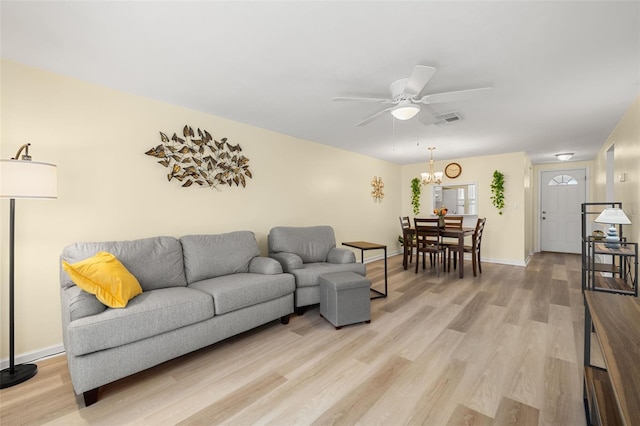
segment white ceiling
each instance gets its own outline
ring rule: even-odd
[[[554,153],[575,152],[574,160],[592,159],[640,91],[640,1],[544,1],[476,2],[392,1],[185,2],[1,1],[1,57],[6,59],[249,124],[401,164],[426,161],[428,146],[436,146],[436,160],[526,151],[534,163],[554,162]],[[394,124],[389,114],[361,128],[354,125],[385,106],[368,103],[332,102],[335,96],[362,96],[389,97],[388,86],[394,80],[408,77],[416,64],[433,66],[439,69],[421,95],[486,86],[495,88],[484,98],[432,105],[432,113],[459,112],[464,121],[440,126],[424,126],[415,119]]]

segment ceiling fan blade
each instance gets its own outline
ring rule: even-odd
[[[488,91],[492,90],[492,87],[486,87],[482,88],[479,88],[448,92],[439,93],[427,95],[421,98],[418,102],[424,104],[429,104],[447,102],[452,102],[456,101],[469,99],[479,95],[481,95]]]
[[[364,120],[358,123],[356,126],[362,126],[367,124],[372,121],[373,121],[378,118],[385,114],[387,112],[393,109],[395,107],[389,107],[374,114],[370,116]]]
[[[404,92],[406,95],[413,96],[418,95],[423,89],[434,74],[437,69],[429,66],[417,65],[414,69],[409,78],[405,87]]]
[[[359,97],[335,97],[334,96],[333,101],[357,101],[368,102],[389,103],[393,103],[395,102],[390,99],[377,98]]]

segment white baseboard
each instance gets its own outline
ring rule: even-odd
[[[514,266],[519,266],[526,267],[531,257],[529,257],[523,261],[519,261],[500,259],[495,259],[482,257],[482,262],[491,263],[502,264]],[[370,261],[381,259],[384,257],[382,255],[368,260],[366,258],[365,263],[367,263]],[[470,253],[465,253],[464,256],[465,260],[471,260],[471,256]],[[392,254],[389,254],[389,256],[403,253],[399,251]]]
[[[15,364],[33,363],[35,361],[45,358],[64,353],[64,349],[63,345],[58,345],[23,354],[15,355]],[[5,369],[9,367],[9,358],[0,360],[0,369]]]
[[[364,264],[369,263],[375,261],[384,259],[384,253],[380,253],[380,254],[375,256],[369,257],[364,259]],[[398,250],[398,251],[391,252],[387,252],[387,258],[389,258],[393,256],[400,255],[402,254],[402,251]],[[356,256],[356,262],[360,260],[359,256]]]
[[[527,264],[529,259],[527,257],[527,259],[523,261],[519,261],[500,259],[494,259],[486,258],[482,257],[482,262],[502,264],[506,265],[526,267]]]

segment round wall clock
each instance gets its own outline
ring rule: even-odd
[[[457,163],[449,163],[445,168],[445,173],[447,177],[452,179],[456,178],[460,175],[462,170],[460,165]]]

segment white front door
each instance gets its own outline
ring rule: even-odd
[[[586,169],[572,169],[570,170],[561,170],[545,171],[541,172],[540,186],[541,190],[540,211],[541,234],[540,241],[541,251],[548,251],[570,253],[581,253],[581,204],[586,201]]]

